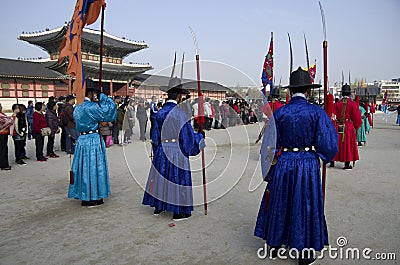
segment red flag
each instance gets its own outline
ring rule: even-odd
[[[265,89],[268,84],[270,85],[270,91],[272,91],[273,87],[273,32],[271,32],[271,36],[269,49],[264,61],[262,75],[261,80],[262,78],[263,87],[262,92],[264,96],[265,101],[267,97],[266,94],[266,89]]]
[[[310,66],[308,70],[308,68],[304,69],[304,70],[309,72],[310,78],[310,82],[313,83],[314,83],[314,81],[316,74],[316,60],[315,60],[313,65]]]
[[[76,6],[65,37],[59,48],[60,53],[59,62],[65,57],[69,57],[69,63],[67,72],[71,77],[75,77],[75,80],[73,84],[73,91],[76,95],[78,105],[83,103],[85,95],[85,90],[86,86],[84,70],[82,62],[81,49],[81,38],[84,26],[92,24],[96,21],[100,13],[101,8],[106,5],[104,0],[77,0]]]

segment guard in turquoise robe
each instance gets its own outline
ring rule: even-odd
[[[370,125],[368,119],[368,118],[366,115],[366,111],[364,107],[360,105],[359,108],[362,119],[362,123],[360,127],[357,130],[357,141],[359,146],[360,146],[367,141],[366,138],[367,133],[370,131]]]
[[[73,115],[76,122],[76,130],[80,133],[76,145],[72,167],[74,182],[69,187],[68,198],[73,198],[82,200],[82,206],[92,206],[103,199],[110,195],[110,186],[105,143],[100,135],[98,126],[100,122],[111,122],[115,120],[117,112],[115,104],[112,99],[108,97],[104,94],[100,94],[100,102],[93,102],[90,98],[86,97],[82,105],[76,106]]]

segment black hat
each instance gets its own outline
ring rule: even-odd
[[[66,102],[68,102],[73,99],[74,99],[76,98],[72,95],[68,95],[66,98]]]
[[[347,84],[343,85],[341,89],[342,93],[344,92],[347,93],[351,93],[351,87],[346,83]]]
[[[164,86],[160,88],[163,92],[170,93],[175,93],[186,94],[186,95],[191,93],[188,90],[184,89],[180,79],[176,77],[175,77],[171,79],[170,78],[168,86]]]
[[[66,97],[64,96],[60,96],[58,99],[58,101],[61,101],[66,99]]]
[[[299,66],[299,68],[295,71],[293,71],[290,75],[290,83],[289,85],[284,87],[285,88],[301,88],[305,87],[316,88],[323,86],[319,84],[312,84],[310,78],[310,73],[304,70]]]
[[[278,88],[273,88],[271,92],[270,93],[271,96],[274,96],[279,97],[280,96],[280,92]]]

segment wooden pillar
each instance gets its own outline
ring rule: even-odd
[[[17,103],[18,104],[19,104],[19,100],[17,86],[17,81],[18,80],[14,79],[14,85],[15,91],[15,95]]]
[[[129,96],[129,85],[130,81],[129,80],[126,84],[126,96]]]
[[[113,87],[113,83],[114,82],[110,81],[110,96],[114,96]]]
[[[37,80],[33,79],[33,84],[34,96],[34,100],[36,104],[37,101],[36,86],[36,81]]]

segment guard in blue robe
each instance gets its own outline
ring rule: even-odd
[[[110,195],[110,187],[107,161],[105,144],[102,138],[99,134],[99,129],[98,127],[100,122],[111,122],[115,120],[117,111],[115,104],[112,99],[108,97],[104,94],[100,94],[99,100],[101,104],[93,101],[94,95],[93,89],[87,88],[86,91],[87,96],[82,104],[77,106],[74,111],[73,115],[76,122],[76,130],[80,133],[76,145],[72,167],[74,182],[69,187],[68,198],[73,198],[82,200],[82,206],[95,206],[103,203],[103,199]]]
[[[162,108],[157,113],[154,118],[154,127],[152,132],[153,158],[142,203],[155,208],[154,214],[157,215],[164,211],[174,212],[173,220],[179,220],[189,218],[193,209],[193,205],[192,184],[189,157],[197,155],[205,147],[203,134],[199,133],[195,133],[186,114],[178,105],[184,95],[190,93],[179,85],[173,85],[180,81],[171,81],[169,87],[173,87],[167,91],[168,95],[168,100]]]
[[[338,151],[338,139],[336,131],[330,119],[323,109],[314,104],[308,103],[306,97],[312,87],[320,87],[320,85],[310,83],[309,74],[300,68],[292,73],[290,79],[290,83],[288,87],[293,95],[289,103],[277,110],[274,114],[277,140],[276,147],[276,154],[280,154],[276,159],[276,164],[271,167],[269,174],[269,181],[259,209],[254,235],[266,240],[266,244],[276,250],[282,247],[289,249],[294,248],[300,251],[306,248],[313,248],[318,251],[328,244],[328,233],[324,215],[323,194],[321,180],[321,166],[320,159],[326,162],[331,161]],[[313,256],[299,259],[299,264],[311,264],[314,260]]]

